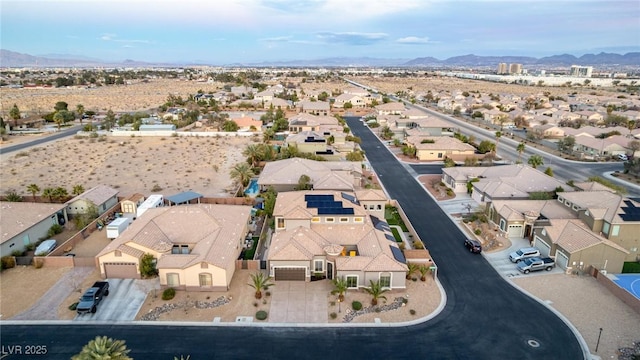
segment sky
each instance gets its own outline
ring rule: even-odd
[[[640,50],[640,1],[580,0],[538,1],[518,0],[175,0],[120,0],[0,0],[0,45],[2,49],[33,55],[60,54],[79,55],[107,61],[121,61],[127,59],[151,62],[202,62],[210,64],[257,63],[269,61],[308,60],[337,57],[367,57],[393,59],[410,59],[429,56],[440,59],[469,54],[481,55],[542,57],[567,53],[579,56],[588,53],[610,52],[622,54]]]

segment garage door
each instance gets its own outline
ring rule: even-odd
[[[275,281],[305,281],[305,277],[306,277],[304,268],[275,268]]]
[[[560,251],[556,251],[556,262],[559,267],[563,269],[567,269],[568,264],[569,260],[567,256],[561,252]]]
[[[109,278],[132,279],[136,279],[140,277],[137,271],[137,265],[134,263],[104,263],[106,277]]]
[[[548,257],[550,254],[550,245],[549,245],[541,239],[540,238],[536,236],[534,242],[534,246],[538,248],[540,252],[542,257]]]
[[[521,225],[509,225],[507,234],[509,238],[522,238],[523,234],[522,228],[524,227]]]

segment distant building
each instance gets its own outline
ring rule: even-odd
[[[513,63],[509,65],[509,73],[512,74],[521,74],[523,70],[522,68],[522,64],[517,63]]]
[[[508,73],[507,69],[507,64],[505,63],[499,63],[497,69],[497,74],[506,74]]]
[[[570,76],[579,77],[585,77],[590,78],[592,75],[593,67],[589,66],[584,66],[572,65],[570,69]]]

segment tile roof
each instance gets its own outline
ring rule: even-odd
[[[593,217],[597,219],[600,218],[610,222],[622,222],[622,219],[617,216],[620,207],[623,203],[623,197],[609,191],[579,191],[581,192],[565,193],[559,194],[559,197],[567,200],[583,209],[589,210]]]
[[[184,268],[202,262],[206,262],[222,268],[227,268],[236,258],[239,252],[239,244],[246,235],[245,231],[249,220],[251,207],[247,206],[231,205],[194,204],[169,207],[160,207],[147,210],[144,217],[138,218],[117,238],[104,248],[97,256],[100,257],[124,246],[129,247],[134,244],[138,247],[146,248],[163,254],[158,261],[158,267],[173,268]],[[190,254],[171,254],[172,247],[179,244],[188,245],[191,250]]]
[[[551,226],[545,226],[551,240],[558,245],[569,252],[573,253],[603,243],[608,246],[628,254],[630,252],[613,242],[594,233],[579,220],[551,220]]]
[[[85,199],[90,201],[97,206],[103,204],[111,198],[117,195],[119,191],[117,189],[104,185],[98,185],[69,200],[66,204],[70,204],[79,199]]]
[[[385,201],[388,199],[387,197],[382,190],[374,189],[365,189],[361,190],[356,190],[355,193],[356,197],[358,201]]]
[[[503,218],[510,220],[524,220],[524,214],[531,211],[538,213],[548,219],[572,219],[577,218],[577,215],[571,211],[571,209],[555,200],[492,200],[492,205]]]
[[[7,241],[53,215],[65,208],[65,204],[43,203],[21,202],[0,202],[0,243]],[[31,239],[34,241],[38,239]]]
[[[354,183],[353,173],[362,173],[361,164],[357,162],[339,161],[317,161],[300,158],[291,158],[267,163],[259,176],[258,184],[263,185],[276,185],[289,184],[293,185],[297,184],[301,175],[306,175],[310,177],[312,183],[315,187],[315,182],[326,177],[333,172],[340,173],[340,177],[344,179],[349,179],[350,184]]]

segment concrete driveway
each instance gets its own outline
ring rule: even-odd
[[[516,264],[511,262],[509,258],[509,254],[521,248],[527,247],[531,246],[528,240],[523,238],[519,239],[515,238],[510,238],[511,243],[511,247],[500,251],[490,252],[484,252],[483,254],[487,260],[496,270],[502,276],[511,278],[524,276],[528,277],[539,276],[547,274],[559,274],[564,273],[563,269],[557,266],[552,271],[545,271],[545,270],[533,272],[526,274],[521,273],[517,268]]]
[[[158,279],[145,280],[125,279],[106,279],[109,283],[109,295],[105,297],[98,306],[96,313],[92,313],[77,315],[73,321],[130,321],[134,320],[141,307],[144,302],[149,291],[155,287],[159,289],[159,283]]]
[[[269,318],[269,322],[274,323],[327,323],[328,300],[328,295],[332,287],[330,280],[323,280],[314,282],[292,281],[277,281],[278,291],[274,291],[272,295]]]

